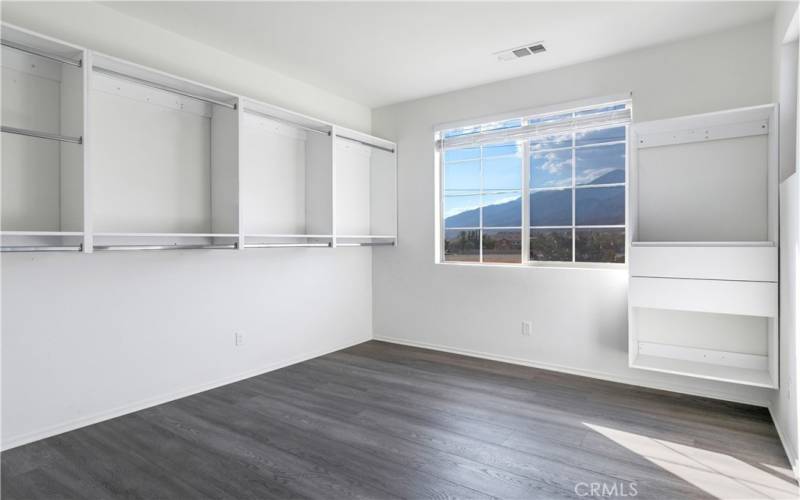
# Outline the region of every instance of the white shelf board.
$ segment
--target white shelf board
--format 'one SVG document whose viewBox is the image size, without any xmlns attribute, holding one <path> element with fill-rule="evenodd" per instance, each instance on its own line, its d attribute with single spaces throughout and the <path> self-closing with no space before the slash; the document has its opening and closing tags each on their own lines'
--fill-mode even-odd
<svg viewBox="0 0 800 500">
<path fill-rule="evenodd" d="M 82 236 L 85 234 L 82 232 L 71 232 L 49 231 L 0 231 L 0 237 L 5 236 Z"/>
<path fill-rule="evenodd" d="M 767 370 L 756 370 L 699 362 L 643 355 L 639 354 L 629 365 L 634 368 L 706 379 L 759 387 L 776 388 Z"/>
<path fill-rule="evenodd" d="M 219 89 L 154 69 L 94 51 L 92 59 L 92 68 L 100 68 L 174 89 L 179 91 L 186 92 L 202 97 L 222 102 L 233 104 L 237 99 L 235 95 Z"/>
<path fill-rule="evenodd" d="M 327 133 L 331 131 L 333 126 L 331 123 L 326 122 L 280 107 L 246 98 L 243 98 L 241 102 L 243 112 L 251 111 L 258 115 L 268 115 L 275 119 L 302 127 L 306 127 L 323 132 Z"/>
<path fill-rule="evenodd" d="M 629 283 L 629 305 L 634 307 L 716 313 L 777 318 L 778 309 L 778 285 L 773 282 L 735 281 L 700 279 L 631 277 Z"/>
<path fill-rule="evenodd" d="M 630 275 L 636 277 L 652 277 L 773 282 L 778 282 L 778 249 L 772 246 L 653 246 L 632 246 L 629 255 L 629 263 Z"/>
<path fill-rule="evenodd" d="M 630 246 L 637 247 L 776 247 L 775 242 L 769 241 L 714 241 L 706 242 L 684 241 L 633 241 Z"/>
<path fill-rule="evenodd" d="M 260 234 L 256 233 L 252 234 L 247 233 L 243 235 L 246 238 L 332 238 L 334 235 L 326 234 Z"/>
<path fill-rule="evenodd" d="M 338 238 L 348 238 L 352 239 L 363 238 L 388 239 L 395 239 L 397 235 L 334 235 Z"/>
<path fill-rule="evenodd" d="M 339 126 L 336 126 L 334 132 L 334 138 L 343 140 L 347 142 L 347 138 L 357 140 L 383 148 L 394 150 L 396 151 L 396 143 L 391 141 L 368 134 L 343 127 Z"/>
<path fill-rule="evenodd" d="M 194 238 L 223 237 L 238 237 L 238 233 L 109 233 L 104 233 L 98 232 L 93 234 L 96 237 L 175 237 Z"/>
</svg>

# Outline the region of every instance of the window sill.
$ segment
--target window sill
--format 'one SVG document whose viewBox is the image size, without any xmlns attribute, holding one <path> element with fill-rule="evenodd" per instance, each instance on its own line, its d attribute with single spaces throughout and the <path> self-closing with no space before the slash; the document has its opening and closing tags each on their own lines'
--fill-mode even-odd
<svg viewBox="0 0 800 500">
<path fill-rule="evenodd" d="M 487 263 L 449 261 L 439 261 L 434 264 L 445 266 L 481 268 L 491 268 L 544 269 L 583 270 L 592 270 L 621 271 L 628 272 L 628 267 L 627 263 L 599 263 L 553 262 L 541 263 L 537 262 L 519 263 Z"/>
</svg>

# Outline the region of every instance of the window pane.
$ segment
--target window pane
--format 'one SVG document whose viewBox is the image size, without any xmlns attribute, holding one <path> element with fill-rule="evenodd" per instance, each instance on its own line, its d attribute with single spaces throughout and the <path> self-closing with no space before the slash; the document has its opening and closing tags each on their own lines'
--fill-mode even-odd
<svg viewBox="0 0 800 500">
<path fill-rule="evenodd" d="M 584 188 L 576 190 L 576 225 L 625 225 L 625 189 L 623 185 L 618 187 Z"/>
<path fill-rule="evenodd" d="M 504 144 L 496 144 L 483 146 L 483 157 L 486 158 L 497 156 L 503 156 L 514 155 L 519 152 L 519 146 L 515 143 L 506 143 Z"/>
<path fill-rule="evenodd" d="M 521 263 L 521 228 L 519 229 L 510 229 L 488 230 L 483 230 L 483 262 Z"/>
<path fill-rule="evenodd" d="M 625 263 L 625 232 L 624 228 L 601 228 L 597 229 L 576 229 L 576 261 L 581 262 L 592 262 Z"/>
<path fill-rule="evenodd" d="M 445 240 L 444 261 L 458 261 L 479 262 L 479 237 L 480 231 L 476 229 L 474 230 L 451 230 L 445 231 Z"/>
<path fill-rule="evenodd" d="M 521 126 L 522 120 L 518 118 L 519 119 L 514 119 L 497 122 L 493 122 L 485 124 L 481 126 L 481 131 L 485 131 L 502 130 L 512 128 L 516 128 Z"/>
<path fill-rule="evenodd" d="M 530 226 L 572 226 L 572 189 L 560 189 L 555 190 L 533 191 L 530 195 Z"/>
<path fill-rule="evenodd" d="M 483 194 L 483 227 L 514 227 L 521 226 L 521 194 L 518 190 L 514 192 Z"/>
<path fill-rule="evenodd" d="M 544 150 L 563 148 L 572 146 L 572 134 L 566 134 L 564 135 L 557 135 L 543 136 L 535 138 L 530 142 L 530 148 L 532 152 Z"/>
<path fill-rule="evenodd" d="M 628 106 L 624 103 L 619 103 L 619 104 L 607 106 L 598 107 L 579 111 L 576 112 L 576 116 L 594 114 L 602 112 L 606 112 L 616 110 L 621 110 Z"/>
<path fill-rule="evenodd" d="M 470 190 L 476 192 L 480 190 L 480 171 L 481 173 L 480 159 L 474 161 L 470 161 L 450 163 L 445 163 L 445 169 L 444 188 L 446 191 L 457 190 Z"/>
<path fill-rule="evenodd" d="M 466 148 L 449 148 L 445 150 L 445 162 L 465 160 L 476 159 L 480 158 L 480 147 L 468 147 Z"/>
<path fill-rule="evenodd" d="M 480 126 L 468 126 L 470 127 L 465 127 L 454 129 L 449 130 L 444 132 L 443 137 L 446 138 L 454 137 L 476 133 L 480 131 Z"/>
<path fill-rule="evenodd" d="M 616 127 L 577 132 L 576 135 L 576 146 L 580 146 L 610 142 L 622 141 L 625 140 L 625 126 Z"/>
<path fill-rule="evenodd" d="M 528 123 L 531 124 L 538 124 L 550 122 L 556 122 L 565 120 L 573 118 L 573 112 L 556 114 L 545 115 L 541 115 L 530 119 Z"/>
<path fill-rule="evenodd" d="M 572 149 L 553 151 L 542 153 L 535 153 L 531 155 L 531 188 L 560 187 L 572 186 Z"/>
<path fill-rule="evenodd" d="M 520 190 L 522 186 L 522 158 L 518 156 L 485 159 L 483 166 L 483 186 L 484 190 Z"/>
<path fill-rule="evenodd" d="M 444 203 L 444 207 L 445 227 L 479 227 L 480 194 L 460 194 L 452 195 L 445 192 Z"/>
<path fill-rule="evenodd" d="M 576 149 L 576 185 L 625 183 L 625 144 L 609 145 Z"/>
<path fill-rule="evenodd" d="M 572 230 L 568 229 L 542 230 L 531 229 L 530 234 L 530 260 L 537 261 L 572 261 Z"/>
</svg>

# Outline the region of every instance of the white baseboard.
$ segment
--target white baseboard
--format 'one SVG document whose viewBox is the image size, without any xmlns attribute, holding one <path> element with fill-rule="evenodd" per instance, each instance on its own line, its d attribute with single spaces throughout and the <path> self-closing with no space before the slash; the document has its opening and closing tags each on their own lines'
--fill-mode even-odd
<svg viewBox="0 0 800 500">
<path fill-rule="evenodd" d="M 3 451 L 80 428 L 172 401 L 256 376 L 359 344 L 372 339 L 368 337 L 354 342 L 350 342 L 334 347 L 309 352 L 284 360 L 271 363 L 257 369 L 242 372 L 207 383 L 175 391 L 152 398 L 131 403 L 109 410 L 78 418 L 71 421 L 42 429 L 22 435 L 8 437 L 4 436 L 1 448 Z"/>
<path fill-rule="evenodd" d="M 788 446 L 789 442 L 785 437 L 785 433 L 782 430 L 778 419 L 776 419 L 771 405 L 769 405 L 768 409 L 782 445 L 786 454 L 795 477 L 800 482 L 800 468 L 798 462 L 798 458 L 792 448 Z"/>
<path fill-rule="evenodd" d="M 744 399 L 734 394 L 721 391 L 698 391 L 690 385 L 646 382 L 630 377 L 621 377 L 617 375 L 596 371 L 555 364 L 545 363 L 519 358 L 463 349 L 455 347 L 384 336 L 374 336 L 375 340 L 468 356 L 564 373 L 648 388 L 668 391 L 703 397 L 753 405 L 763 407 L 768 407 L 768 401 L 756 401 Z"/>
</svg>

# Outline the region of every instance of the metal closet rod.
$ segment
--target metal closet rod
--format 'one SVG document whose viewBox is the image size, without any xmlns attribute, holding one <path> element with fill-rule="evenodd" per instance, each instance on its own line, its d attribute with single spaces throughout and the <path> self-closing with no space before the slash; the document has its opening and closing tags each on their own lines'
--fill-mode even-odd
<svg viewBox="0 0 800 500">
<path fill-rule="evenodd" d="M 83 61 L 79 60 L 77 61 L 46 52 L 40 50 L 26 45 L 21 44 L 4 39 L 0 39 L 0 45 L 4 46 L 23 52 L 35 55 L 65 64 L 81 67 Z"/>
<path fill-rule="evenodd" d="M 328 248 L 333 245 L 330 243 L 252 243 L 250 244 L 245 244 L 243 248 L 313 248 L 318 247 L 321 248 Z"/>
<path fill-rule="evenodd" d="M 344 139 L 353 142 L 376 149 L 388 152 L 394 154 L 395 150 L 390 148 L 386 148 L 382 146 L 376 145 L 368 142 L 353 138 L 337 134 L 336 135 L 337 138 Z"/>
<path fill-rule="evenodd" d="M 131 81 L 145 86 L 180 95 L 197 100 L 225 107 L 232 109 L 236 109 L 236 104 L 232 104 L 199 95 L 154 82 L 129 75 L 94 65 L 93 70 L 99 73 L 105 74 L 112 77 Z"/>
<path fill-rule="evenodd" d="M 365 246 L 363 247 L 380 246 L 395 246 L 395 242 L 372 242 L 350 243 L 337 243 L 336 247 L 358 247 Z"/>
<path fill-rule="evenodd" d="M 62 135 L 36 131 L 31 130 L 5 126 L 0 126 L 0 132 L 9 133 L 26 136 L 45 139 L 78 144 L 82 144 L 82 137 L 78 137 L 64 136 Z"/>
<path fill-rule="evenodd" d="M 80 244 L 79 245 L 69 246 L 4 246 L 0 247 L 0 252 L 39 252 L 62 251 L 81 251 L 84 245 Z"/>
<path fill-rule="evenodd" d="M 305 130 L 311 132 L 329 136 L 331 135 L 331 131 L 325 131 L 306 126 L 293 122 L 290 120 L 251 109 L 245 109 L 245 112 L 280 122 L 293 127 Z"/>
<path fill-rule="evenodd" d="M 138 250 L 180 250 L 203 249 L 238 249 L 238 243 L 234 243 L 232 244 L 187 244 L 165 245 L 97 245 L 93 246 L 93 250 L 104 251 L 115 251 Z"/>
</svg>

